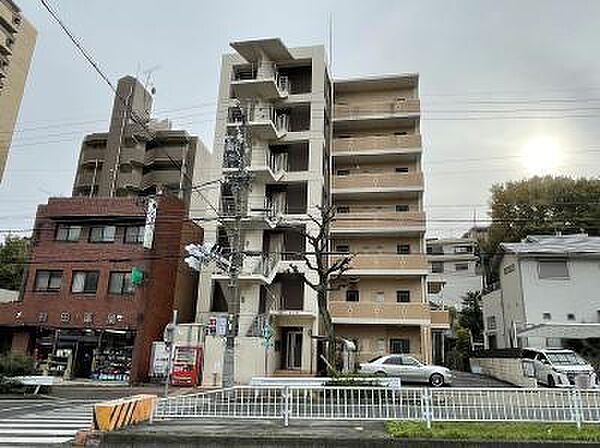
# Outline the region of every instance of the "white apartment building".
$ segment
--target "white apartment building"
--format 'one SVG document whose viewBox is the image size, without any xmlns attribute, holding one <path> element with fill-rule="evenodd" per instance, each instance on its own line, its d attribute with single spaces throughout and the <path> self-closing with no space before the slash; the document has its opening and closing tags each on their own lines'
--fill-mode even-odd
<svg viewBox="0 0 600 448">
<path fill-rule="evenodd" d="M 529 236 L 520 243 L 501 243 L 500 277 L 499 288 L 483 296 L 484 331 L 486 348 L 527 347 L 560 347 L 563 339 L 583 339 L 600 336 L 600 237 L 592 237 L 582 234 L 562 236 Z"/>
<path fill-rule="evenodd" d="M 427 250 L 427 257 L 430 273 L 427 278 L 427 283 L 429 302 L 445 307 L 453 307 L 460 311 L 462 304 L 462 298 L 470 291 L 476 292 L 482 290 L 482 283 L 483 279 L 478 251 L 478 244 L 476 240 L 465 238 L 458 238 L 454 239 L 430 239 L 426 240 Z"/>
</svg>

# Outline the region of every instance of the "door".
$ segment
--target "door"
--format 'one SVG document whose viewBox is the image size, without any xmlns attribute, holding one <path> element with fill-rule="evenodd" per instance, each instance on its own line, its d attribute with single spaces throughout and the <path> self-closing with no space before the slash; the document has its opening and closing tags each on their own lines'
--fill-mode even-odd
<svg viewBox="0 0 600 448">
<path fill-rule="evenodd" d="M 286 336 L 286 368 L 292 370 L 297 370 L 301 369 L 302 365 L 302 331 L 297 330 L 293 330 L 288 332 Z"/>
<path fill-rule="evenodd" d="M 414 358 L 409 356 L 402 356 L 402 368 L 403 372 L 402 375 L 405 381 L 412 382 L 420 382 L 427 381 L 428 379 L 421 364 Z"/>
</svg>

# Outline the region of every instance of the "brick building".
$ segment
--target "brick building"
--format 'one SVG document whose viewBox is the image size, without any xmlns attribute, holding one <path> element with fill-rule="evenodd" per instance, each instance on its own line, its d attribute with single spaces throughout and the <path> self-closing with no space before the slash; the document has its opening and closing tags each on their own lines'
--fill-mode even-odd
<svg viewBox="0 0 600 448">
<path fill-rule="evenodd" d="M 164 327 L 171 317 L 173 309 L 177 309 L 182 322 L 194 320 L 194 300 L 197 279 L 193 272 L 182 264 L 181 257 L 185 244 L 202 240 L 202 229 L 187 219 L 187 208 L 183 200 L 170 196 L 159 196 L 156 200 L 157 210 L 151 248 L 147 248 L 149 240 L 144 243 L 146 207 L 147 201 L 140 198 L 50 198 L 47 204 L 39 206 L 34 230 L 32 251 L 19 301 L 0 304 L 0 339 L 12 339 L 11 350 L 33 353 L 40 363 L 52 373 L 69 377 L 140 381 L 147 377 L 152 342 L 161 339 Z M 134 266 L 143 272 L 143 282 L 137 286 L 132 285 L 131 273 Z"/>
</svg>

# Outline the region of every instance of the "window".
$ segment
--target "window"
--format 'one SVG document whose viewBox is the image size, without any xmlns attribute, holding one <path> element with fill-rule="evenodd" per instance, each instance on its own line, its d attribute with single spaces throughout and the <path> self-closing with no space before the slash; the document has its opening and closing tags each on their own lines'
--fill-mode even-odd
<svg viewBox="0 0 600 448">
<path fill-rule="evenodd" d="M 359 291 L 354 289 L 350 289 L 346 291 L 346 301 L 349 302 L 359 302 Z"/>
<path fill-rule="evenodd" d="M 73 273 L 72 287 L 71 290 L 72 293 L 95 293 L 97 289 L 97 285 L 98 281 L 99 273 L 98 271 L 77 271 Z"/>
<path fill-rule="evenodd" d="M 351 212 L 350 211 L 350 207 L 348 206 L 338 206 L 336 210 L 337 210 L 337 213 L 343 214 Z"/>
<path fill-rule="evenodd" d="M 390 354 L 402 354 L 410 352 L 410 343 L 409 339 L 405 339 L 392 338 L 390 341 Z"/>
<path fill-rule="evenodd" d="M 570 321 L 575 321 L 576 319 L 575 315 L 571 313 L 567 314 L 567 320 Z"/>
<path fill-rule="evenodd" d="M 443 273 L 444 271 L 444 266 L 443 262 L 437 261 L 433 261 L 431 264 L 431 272 L 434 273 Z"/>
<path fill-rule="evenodd" d="M 398 204 L 395 206 L 396 212 L 408 212 L 409 210 L 409 205 L 407 204 Z"/>
<path fill-rule="evenodd" d="M 410 245 L 408 244 L 398 244 L 397 247 L 397 254 L 404 254 L 402 255 L 410 254 Z"/>
<path fill-rule="evenodd" d="M 114 242 L 115 236 L 115 230 L 116 230 L 115 226 L 95 226 L 90 229 L 90 234 L 89 241 L 92 242 L 97 243 Z"/>
<path fill-rule="evenodd" d="M 469 264 L 467 263 L 459 263 L 455 264 L 455 270 L 458 271 L 467 271 L 469 268 Z"/>
<path fill-rule="evenodd" d="M 343 253 L 350 253 L 350 249 L 349 245 L 345 244 L 340 244 L 336 245 L 336 252 Z"/>
<path fill-rule="evenodd" d="M 403 364 L 402 359 L 400 356 L 391 356 L 383 362 L 383 364 L 388 365 L 401 365 Z"/>
<path fill-rule="evenodd" d="M 385 339 L 383 338 L 378 338 L 377 341 L 377 352 L 382 353 L 385 351 Z"/>
<path fill-rule="evenodd" d="M 45 270 L 39 270 L 36 272 L 35 283 L 35 291 L 42 292 L 56 292 L 60 290 L 62 279 L 62 271 L 54 270 L 55 271 Z"/>
<path fill-rule="evenodd" d="M 410 301 L 410 291 L 408 290 L 397 290 L 396 293 L 397 303 L 409 303 Z"/>
<path fill-rule="evenodd" d="M 111 272 L 109 282 L 109 293 L 114 294 L 131 294 L 135 291 L 131 280 L 131 272 Z"/>
<path fill-rule="evenodd" d="M 409 168 L 405 166 L 401 166 L 403 167 L 395 167 L 395 172 L 398 173 L 407 173 L 409 172 Z"/>
<path fill-rule="evenodd" d="M 569 274 L 566 260 L 539 260 L 538 263 L 538 273 L 540 279 L 569 279 Z"/>
<path fill-rule="evenodd" d="M 385 301 L 385 295 L 384 291 L 379 291 L 375 292 L 375 302 L 378 303 L 384 303 Z"/>
<path fill-rule="evenodd" d="M 495 330 L 496 328 L 496 317 L 494 316 L 488 316 L 486 320 L 488 330 Z"/>
<path fill-rule="evenodd" d="M 337 177 L 338 176 L 346 176 L 350 175 L 350 170 L 342 169 L 338 170 L 336 172 Z"/>
<path fill-rule="evenodd" d="M 543 313 L 543 320 L 549 321 L 552 318 L 551 313 Z"/>
<path fill-rule="evenodd" d="M 124 238 L 125 243 L 138 244 L 142 244 L 144 239 L 145 225 L 141 225 L 139 226 L 129 226 L 125 228 L 125 240 Z"/>
<path fill-rule="evenodd" d="M 440 282 L 428 282 L 427 285 L 428 294 L 438 294 L 441 292 L 442 288 L 442 283 Z"/>
<path fill-rule="evenodd" d="M 59 224 L 57 227 L 56 235 L 55 239 L 59 241 L 78 241 L 80 237 L 82 227 L 78 225 Z"/>
</svg>

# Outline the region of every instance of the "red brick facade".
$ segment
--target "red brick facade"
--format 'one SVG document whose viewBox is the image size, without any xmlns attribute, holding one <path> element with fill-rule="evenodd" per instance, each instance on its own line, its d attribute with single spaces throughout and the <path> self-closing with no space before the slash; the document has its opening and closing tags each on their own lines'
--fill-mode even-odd
<svg viewBox="0 0 600 448">
<path fill-rule="evenodd" d="M 145 249 L 140 243 L 134 244 L 124 242 L 125 227 L 143 225 L 145 218 L 145 202 L 139 198 L 50 198 L 47 205 L 39 205 L 36 220 L 33 246 L 20 302 L 0 305 L 0 325 L 13 327 L 16 331 L 13 341 L 13 350 L 33 345 L 23 340 L 23 333 L 35 334 L 38 328 L 62 329 L 126 330 L 135 332 L 130 380 L 137 382 L 146 379 L 152 341 L 161 340 L 164 327 L 171 317 L 174 305 L 178 306 L 180 322 L 193 321 L 195 297 L 195 274 L 182 262 L 183 246 L 191 241 L 197 242 L 202 240 L 202 230 L 187 219 L 185 204 L 176 197 L 160 196 L 158 202 L 153 249 Z M 109 294 L 110 272 L 130 272 L 134 265 L 144 271 L 144 282 L 130 294 Z M 99 271 L 96 293 L 72 293 L 73 271 Z M 36 272 L 42 270 L 62 270 L 62 278 L 59 290 L 50 292 L 35 291 Z M 116 226 L 114 242 L 98 243 L 90 242 L 90 227 L 99 224 Z M 74 242 L 56 241 L 58 223 L 74 223 L 82 228 L 79 240 Z"/>
</svg>

